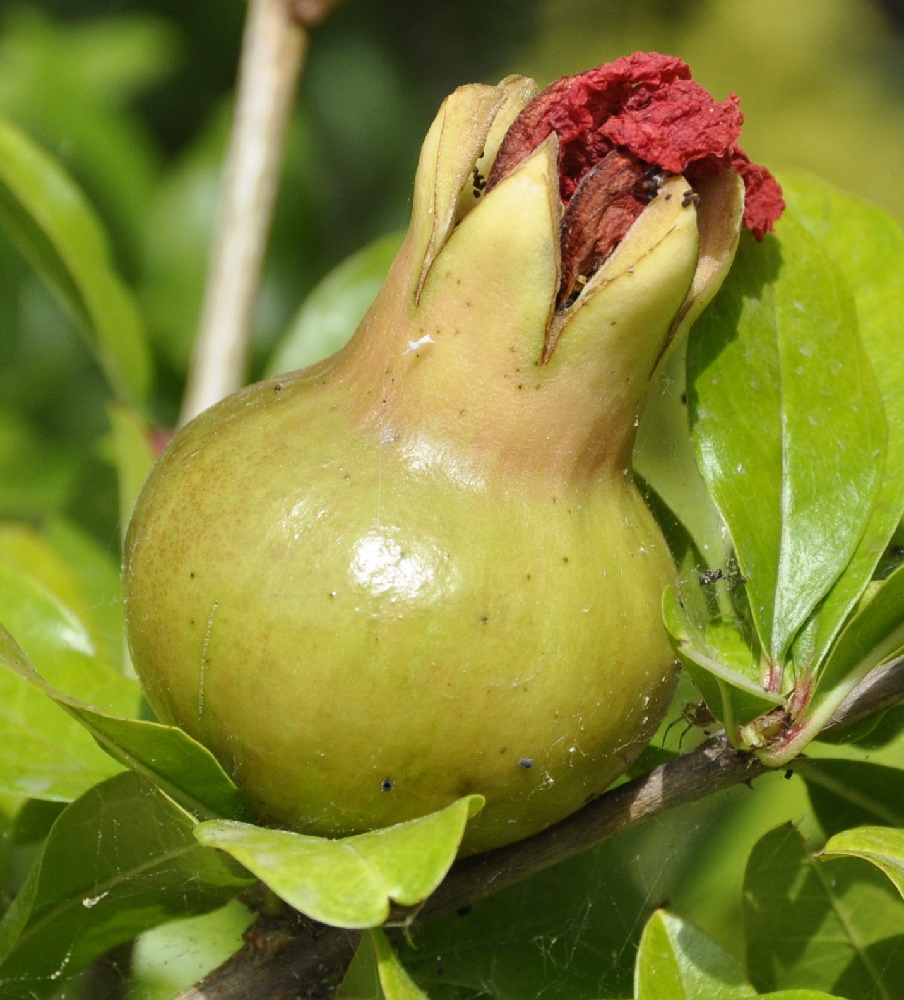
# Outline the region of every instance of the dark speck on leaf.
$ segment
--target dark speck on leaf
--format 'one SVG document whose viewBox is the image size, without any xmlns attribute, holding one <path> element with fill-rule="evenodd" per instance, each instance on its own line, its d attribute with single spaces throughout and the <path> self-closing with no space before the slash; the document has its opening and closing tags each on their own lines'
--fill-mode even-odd
<svg viewBox="0 0 904 1000">
<path fill-rule="evenodd" d="M 528 757 L 524 757 L 519 760 L 519 764 L 522 768 L 529 769 L 533 766 L 533 759 Z"/>
<path fill-rule="evenodd" d="M 381 783 L 381 787 L 384 792 L 390 792 L 394 787 L 394 781 L 390 778 L 384 778 Z"/>
</svg>

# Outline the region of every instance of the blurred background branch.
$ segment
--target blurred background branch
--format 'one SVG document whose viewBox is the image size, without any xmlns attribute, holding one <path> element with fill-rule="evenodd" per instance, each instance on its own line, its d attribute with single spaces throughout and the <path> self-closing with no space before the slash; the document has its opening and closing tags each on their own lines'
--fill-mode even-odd
<svg viewBox="0 0 904 1000">
<path fill-rule="evenodd" d="M 308 26 L 295 16 L 289 0 L 250 0 L 238 81 L 235 113 L 224 167 L 223 180 L 202 310 L 180 417 L 183 424 L 245 383 L 249 340 L 276 191 L 281 174 L 285 141 L 299 76 L 308 44 Z"/>
</svg>

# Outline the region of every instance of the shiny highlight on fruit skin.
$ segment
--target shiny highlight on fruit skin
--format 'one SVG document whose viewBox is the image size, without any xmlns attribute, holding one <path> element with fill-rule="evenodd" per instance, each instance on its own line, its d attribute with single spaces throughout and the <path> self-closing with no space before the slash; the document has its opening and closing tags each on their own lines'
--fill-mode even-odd
<svg viewBox="0 0 904 1000">
<path fill-rule="evenodd" d="M 381 292 L 349 346 L 317 366 L 250 386 L 202 414 L 176 436 L 142 490 L 127 538 L 124 578 L 130 651 L 152 707 L 213 750 L 265 822 L 324 836 L 352 834 L 423 815 L 469 793 L 483 794 L 487 805 L 469 825 L 462 850 L 473 853 L 523 838 L 560 820 L 603 791 L 639 754 L 669 706 L 677 671 L 661 618 L 660 599 L 674 572 L 665 544 L 630 475 L 630 451 L 651 373 L 672 339 L 714 292 L 734 252 L 744 200 L 733 173 L 709 181 L 698 209 L 682 177 L 670 177 L 568 309 L 558 310 L 560 205 L 554 136 L 545 141 L 475 205 L 462 206 L 477 163 L 490 154 L 533 91 L 530 81 L 511 77 L 497 88 L 464 87 L 447 100 L 424 144 L 416 182 L 412 225 Z"/>
</svg>

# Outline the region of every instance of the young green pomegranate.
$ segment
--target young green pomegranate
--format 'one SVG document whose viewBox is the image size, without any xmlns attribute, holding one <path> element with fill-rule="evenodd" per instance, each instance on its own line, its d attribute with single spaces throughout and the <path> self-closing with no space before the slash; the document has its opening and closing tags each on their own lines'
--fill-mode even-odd
<svg viewBox="0 0 904 1000">
<path fill-rule="evenodd" d="M 328 837 L 364 831 L 425 814 L 471 792 L 485 795 L 486 807 L 468 827 L 464 849 L 473 853 L 519 839 L 558 821 L 598 794 L 636 758 L 663 716 L 673 691 L 676 666 L 660 617 L 661 593 L 674 576 L 668 550 L 629 472 L 634 433 L 652 372 L 668 345 L 714 293 L 734 253 L 747 186 L 747 222 L 760 237 L 775 215 L 779 188 L 736 146 L 741 118 L 733 98 L 720 105 L 694 83 L 678 59 L 639 54 L 555 84 L 536 98 L 532 81 L 509 77 L 497 87 L 466 86 L 447 99 L 426 139 L 417 172 L 410 229 L 382 290 L 348 347 L 316 366 L 251 386 L 209 409 L 178 434 L 144 486 L 129 531 L 124 575 L 130 649 L 152 707 L 212 749 L 264 821 Z"/>
</svg>

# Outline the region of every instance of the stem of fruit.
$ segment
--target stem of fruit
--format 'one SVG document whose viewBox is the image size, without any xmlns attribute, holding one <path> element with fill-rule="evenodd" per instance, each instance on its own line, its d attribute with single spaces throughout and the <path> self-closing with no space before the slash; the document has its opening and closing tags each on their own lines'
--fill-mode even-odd
<svg viewBox="0 0 904 1000">
<path fill-rule="evenodd" d="M 235 114 L 228 149 L 203 306 L 180 421 L 184 423 L 245 383 L 248 350 L 263 261 L 291 111 L 308 40 L 307 23 L 290 0 L 249 0 L 237 89 Z"/>
<path fill-rule="evenodd" d="M 802 722 L 792 727 L 785 736 L 775 743 L 755 752 L 759 760 L 770 768 L 782 767 L 801 753 L 812 740 L 818 737 L 823 730 L 827 728 L 842 706 L 852 694 L 876 668 L 877 652 L 880 658 L 882 651 L 872 650 L 865 658 L 809 710 Z M 898 643 L 893 640 L 887 644 L 891 647 L 884 655 L 889 655 Z"/>
</svg>

